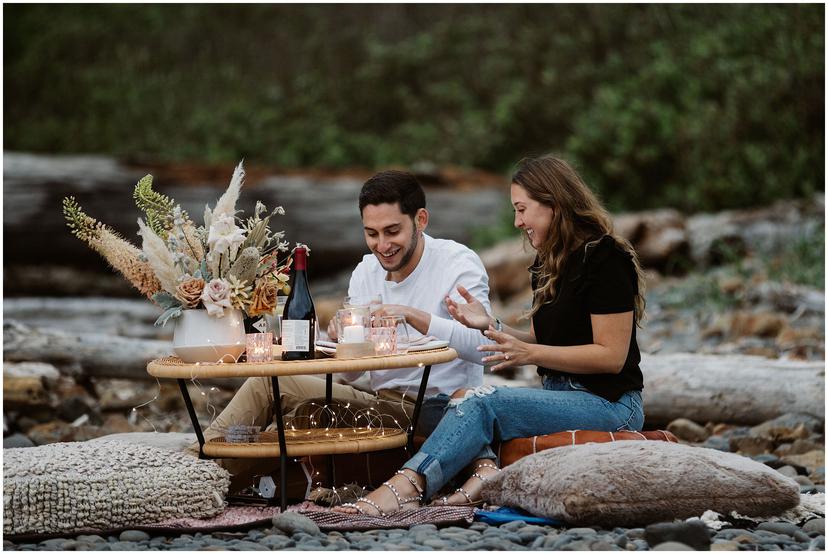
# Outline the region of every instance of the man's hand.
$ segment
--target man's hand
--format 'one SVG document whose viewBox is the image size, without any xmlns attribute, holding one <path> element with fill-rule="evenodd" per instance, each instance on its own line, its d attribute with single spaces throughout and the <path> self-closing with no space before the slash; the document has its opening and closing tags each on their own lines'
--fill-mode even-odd
<svg viewBox="0 0 828 554">
<path fill-rule="evenodd" d="M 431 320 L 431 314 L 427 312 L 408 306 L 388 304 L 383 304 L 372 309 L 371 314 L 373 318 L 377 319 L 381 317 L 392 316 L 404 316 L 408 325 L 409 325 L 423 335 L 427 335 Z"/>
<path fill-rule="evenodd" d="M 462 286 L 458 284 L 457 289 L 461 296 L 466 300 L 466 304 L 459 304 L 455 302 L 447 295 L 445 300 L 449 313 L 454 319 L 467 327 L 483 331 L 489 328 L 492 323 L 492 319 L 486 311 L 482 303 L 473 296 Z"/>
</svg>

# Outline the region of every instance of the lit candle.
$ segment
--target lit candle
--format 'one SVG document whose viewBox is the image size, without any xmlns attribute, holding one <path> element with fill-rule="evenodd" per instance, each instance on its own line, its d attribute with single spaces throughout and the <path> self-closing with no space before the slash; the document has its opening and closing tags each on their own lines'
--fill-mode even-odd
<svg viewBox="0 0 828 554">
<path fill-rule="evenodd" d="M 343 336 L 342 341 L 345 343 L 361 343 L 365 341 L 364 334 L 365 328 L 361 325 L 350 325 L 343 328 Z"/>
</svg>

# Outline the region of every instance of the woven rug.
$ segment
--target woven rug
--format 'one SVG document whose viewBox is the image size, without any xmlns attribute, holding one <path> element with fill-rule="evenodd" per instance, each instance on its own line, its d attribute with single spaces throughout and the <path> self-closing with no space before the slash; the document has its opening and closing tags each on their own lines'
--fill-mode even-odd
<svg viewBox="0 0 828 554">
<path fill-rule="evenodd" d="M 435 507 L 424 507 L 394 514 L 386 518 L 338 513 L 310 502 L 288 506 L 287 511 L 297 512 L 309 518 L 324 531 L 336 530 L 340 531 L 403 528 L 425 523 L 431 523 L 439 527 L 458 525 L 465 526 L 473 522 L 474 508 L 445 506 Z M 48 538 L 74 536 L 78 534 L 116 534 L 128 529 L 138 529 L 153 534 L 209 533 L 214 531 L 252 528 L 270 523 L 272 517 L 280 513 L 280 508 L 275 506 L 228 506 L 223 512 L 216 516 L 208 518 L 171 518 L 157 523 L 107 529 L 95 529 L 91 528 L 79 529 L 71 533 L 57 533 L 30 535 L 8 535 L 3 537 L 19 542 L 31 539 L 44 540 Z"/>
<path fill-rule="evenodd" d="M 357 530 L 404 528 L 426 523 L 432 523 L 439 527 L 472 523 L 475 508 L 446 506 L 420 508 L 396 513 L 386 517 L 375 517 L 359 514 L 345 514 L 333 511 L 329 508 L 319 506 L 310 502 L 288 506 L 287 511 L 296 512 L 307 517 L 319 526 L 321 530 L 336 530 L 340 531 Z M 208 532 L 212 530 L 251 526 L 268 522 L 281 511 L 279 507 L 251 506 L 229 506 L 218 516 L 204 519 L 186 518 L 177 518 L 141 527 L 145 530 L 155 530 L 166 529 L 187 532 L 193 531 Z"/>
</svg>

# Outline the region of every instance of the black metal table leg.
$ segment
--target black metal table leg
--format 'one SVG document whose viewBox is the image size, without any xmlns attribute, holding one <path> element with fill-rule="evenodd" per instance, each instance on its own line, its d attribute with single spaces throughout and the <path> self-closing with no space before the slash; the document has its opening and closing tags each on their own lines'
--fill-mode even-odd
<svg viewBox="0 0 828 554">
<path fill-rule="evenodd" d="M 335 489 L 335 477 L 334 454 L 329 455 L 327 477 L 330 488 Z M 332 374 L 326 374 L 326 406 L 330 409 L 332 402 Z"/>
<path fill-rule="evenodd" d="M 286 510 L 287 502 L 287 466 L 288 460 L 284 425 L 282 413 L 280 393 L 278 379 L 275 375 L 271 377 L 274 397 L 273 411 L 276 422 L 280 453 L 280 479 L 281 501 L 281 509 L 283 513 Z"/>
<path fill-rule="evenodd" d="M 201 427 L 196 414 L 184 379 L 177 379 L 183 399 L 192 422 L 199 444 L 199 458 L 202 459 L 206 458 L 203 452 L 205 441 Z"/>
<path fill-rule="evenodd" d="M 411 427 L 409 431 L 408 442 L 408 447 L 409 455 L 413 456 L 414 452 L 414 437 L 416 430 L 421 408 L 423 402 L 431 368 L 431 365 L 426 365 L 424 369 L 418 394 L 415 404 L 412 418 Z"/>
</svg>

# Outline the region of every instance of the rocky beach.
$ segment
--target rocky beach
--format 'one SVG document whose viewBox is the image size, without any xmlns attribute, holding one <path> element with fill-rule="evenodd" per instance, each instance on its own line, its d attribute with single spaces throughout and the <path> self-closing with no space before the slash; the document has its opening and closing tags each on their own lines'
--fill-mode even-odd
<svg viewBox="0 0 828 554">
<path fill-rule="evenodd" d="M 824 334 L 825 300 L 821 279 L 813 274 L 824 254 L 824 196 L 810 202 L 782 202 L 763 209 L 683 216 L 671 210 L 616 215 L 617 230 L 633 242 L 647 270 L 647 320 L 637 336 L 643 353 L 645 429 L 668 429 L 683 443 L 747 456 L 798 482 L 802 496 L 800 507 L 777 517 L 753 519 L 734 514 L 700 514 L 701 518 L 630 528 L 560 527 L 511 522 L 498 526 L 476 521 L 467 526 L 418 525 L 408 529 L 324 532 L 304 516 L 289 512 L 251 529 L 205 533 L 149 534 L 141 529 L 44 539 L 4 541 L 4 550 L 720 550 L 824 550 Z M 54 281 L 72 285 L 58 297 L 42 295 L 51 286 L 32 278 L 33 288 L 4 299 L 4 448 L 23 448 L 131 432 L 193 432 L 176 383 L 152 380 L 145 372 L 145 360 L 168 352 L 172 329 L 152 326 L 159 310 L 144 300 L 107 297 L 112 281 L 72 269 L 45 269 Z M 510 325 L 527 326 L 520 317 L 531 300 L 526 268 L 532 259 L 519 240 L 510 239 L 479 251 L 490 276 L 493 309 Z M 203 426 L 229 401 L 240 381 L 193 382 L 189 384 Z M 322 329 L 346 294 L 349 273 L 340 271 L 311 282 Z M 487 383 L 510 386 L 537 386 L 539 381 L 532 366 L 503 374 L 485 374 Z M 25 263 L 6 273 L 6 280 L 35 275 Z M 78 283 L 90 295 L 77 296 Z M 349 249 L 360 241 L 350 237 Z"/>
</svg>

